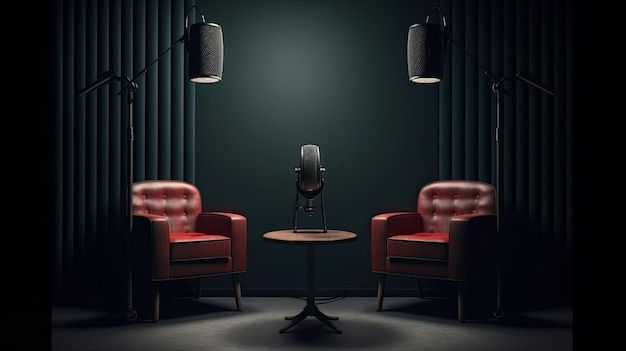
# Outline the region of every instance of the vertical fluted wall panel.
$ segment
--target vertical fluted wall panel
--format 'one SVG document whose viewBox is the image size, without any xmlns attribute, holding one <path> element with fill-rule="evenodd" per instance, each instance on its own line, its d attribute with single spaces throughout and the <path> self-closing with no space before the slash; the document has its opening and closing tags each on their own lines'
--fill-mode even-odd
<svg viewBox="0 0 626 351">
<path fill-rule="evenodd" d="M 146 0 L 125 1 L 119 0 L 67 0 L 55 2 L 53 35 L 54 53 L 51 65 L 55 148 L 53 232 L 53 279 L 56 299 L 86 296 L 85 292 L 94 293 L 95 288 L 123 295 L 123 262 L 124 188 L 127 172 L 127 135 L 128 117 L 126 96 L 117 95 L 123 84 L 114 82 L 80 98 L 77 93 L 104 72 L 110 71 L 117 75 L 132 77 L 184 33 L 184 10 L 196 2 L 179 0 L 164 1 Z M 139 88 L 134 106 L 135 127 L 134 180 L 175 178 L 194 182 L 195 178 L 195 115 L 195 91 L 186 78 L 184 47 L 181 43 L 175 49 L 138 81 Z"/>
<path fill-rule="evenodd" d="M 159 83 L 158 79 L 159 69 L 159 65 L 149 70 L 145 76 L 145 92 L 146 96 L 145 121 L 145 144 L 146 162 L 145 179 L 158 179 L 159 152 L 158 141 L 159 131 L 158 120 L 159 115 L 158 108 L 158 99 Z M 159 2 L 146 0 L 146 27 L 145 31 L 146 49 L 146 64 L 150 63 L 158 57 L 158 8 Z"/>
<path fill-rule="evenodd" d="M 63 147 L 63 186 L 64 192 L 63 203 L 63 207 L 70 210 L 63 210 L 63 260 L 65 279 L 71 279 L 74 274 L 75 253 L 74 248 L 75 233 L 74 212 L 74 142 L 75 138 L 74 129 L 75 122 L 74 115 L 74 95 L 63 94 L 63 139 L 62 143 Z M 74 21 L 63 22 L 63 86 L 64 91 L 75 89 L 74 88 Z M 67 1 L 64 5 L 63 12 L 63 16 L 74 16 L 74 1 Z"/>
<path fill-rule="evenodd" d="M 144 89 L 139 89 L 136 98 L 136 103 L 134 104 L 135 136 L 135 146 L 134 171 L 136 179 L 147 179 L 146 172 L 147 167 L 146 158 L 146 92 L 148 88 L 146 81 L 146 76 L 143 76 L 138 79 L 138 85 L 146 88 Z M 132 72 L 139 72 L 147 64 L 146 59 L 146 0 L 137 0 L 133 2 L 133 32 L 132 49 L 133 53 L 132 68 Z"/>
<path fill-rule="evenodd" d="M 195 83 L 193 83 L 189 80 L 185 78 L 184 83 L 184 164 L 184 175 L 187 180 L 194 183 L 196 171 L 195 164 L 195 139 L 195 121 L 196 117 L 195 98 Z M 189 14 L 189 19 L 190 23 L 196 23 L 196 11 L 191 11 Z M 184 8 L 188 9 L 195 4 L 195 0 L 185 0 Z"/>
<path fill-rule="evenodd" d="M 184 64 L 185 55 L 183 45 L 179 45 L 171 51 L 171 147 L 171 179 L 184 179 L 184 81 L 185 83 Z M 171 40 L 174 41 L 181 37 L 182 31 L 184 27 L 184 0 L 173 0 L 171 7 Z"/>
<path fill-rule="evenodd" d="M 486 93 L 491 89 L 490 82 L 484 75 L 483 72 L 478 72 L 478 84 L 475 96 L 478 102 L 478 179 L 487 182 L 492 182 L 491 170 L 495 163 L 492 164 L 494 147 L 493 128 L 491 114 L 491 99 L 490 94 Z M 478 60 L 489 67 L 491 60 L 490 50 L 491 42 L 491 8 L 489 0 L 479 0 L 478 7 Z"/>
<path fill-rule="evenodd" d="M 449 18 L 452 37 L 459 45 L 453 45 L 444 70 L 444 78 L 439 87 L 439 175 L 441 179 L 476 179 L 495 183 L 495 98 L 488 81 L 476 67 L 474 59 L 464 55 L 463 50 L 476 57 L 498 78 L 520 73 L 556 91 L 554 98 L 515 80 L 505 83 L 502 121 L 503 133 L 501 148 L 503 155 L 502 191 L 504 199 L 502 206 L 503 235 L 508 256 L 508 300 L 535 300 L 551 296 L 556 288 L 566 286 L 571 273 L 572 223 L 573 218 L 572 199 L 573 142 L 572 91 L 573 84 L 572 31 L 572 2 L 568 0 L 500 0 L 456 1 L 440 1 Z"/>
<path fill-rule="evenodd" d="M 456 45 L 451 45 L 451 55 L 452 69 L 450 77 L 452 86 L 451 93 L 452 114 L 451 119 L 451 175 L 453 179 L 461 179 L 465 178 L 465 115 L 465 56 L 463 50 L 465 43 L 465 0 L 452 0 L 452 7 L 452 36 L 458 44 Z M 456 80 L 454 77 L 460 77 Z"/>
<path fill-rule="evenodd" d="M 452 73 L 452 53 L 449 44 L 446 48 L 446 56 L 444 61 L 443 74 L 443 78 L 440 83 L 439 94 L 439 119 L 438 123 L 439 155 L 439 177 L 442 179 L 448 179 L 452 177 L 451 155 L 452 153 L 451 149 L 452 145 L 451 141 L 452 137 L 451 130 L 452 110 L 451 106 L 452 86 L 451 71 Z M 449 16 L 453 15 L 453 9 L 451 5 L 451 0 L 443 0 L 440 5 L 444 11 Z M 451 21 L 448 25 L 451 32 L 455 25 Z"/>
<path fill-rule="evenodd" d="M 165 55 L 158 62 L 158 137 L 158 179 L 171 179 L 171 107 L 172 103 L 171 98 L 171 55 Z M 160 25 L 158 27 L 158 53 L 162 52 L 168 48 L 171 44 L 171 1 L 161 1 L 158 5 L 158 21 Z"/>
<path fill-rule="evenodd" d="M 51 86 L 52 94 L 52 115 L 54 119 L 54 162 L 56 166 L 53 171 L 53 207 L 52 230 L 53 236 L 52 240 L 53 246 L 52 250 L 53 264 L 53 287 L 55 294 L 55 298 L 59 299 L 59 294 L 62 290 L 63 282 L 63 188 L 63 146 L 63 51 L 58 49 L 63 46 L 63 4 L 59 2 L 54 4 L 53 11 L 54 20 L 53 37 L 53 47 L 58 48 L 53 52 L 52 63 L 52 77 L 53 81 Z"/>
<path fill-rule="evenodd" d="M 479 71 L 475 63 L 468 60 L 464 60 L 465 80 L 464 114 L 465 119 L 464 123 L 465 129 L 465 143 L 464 148 L 465 154 L 464 158 L 465 162 L 465 166 L 464 173 L 466 178 L 473 179 L 478 179 L 478 106 L 478 91 L 477 74 Z M 475 54 L 478 50 L 478 17 L 477 12 L 478 8 L 478 4 L 477 0 L 469 0 L 465 2 L 465 49 Z"/>
</svg>

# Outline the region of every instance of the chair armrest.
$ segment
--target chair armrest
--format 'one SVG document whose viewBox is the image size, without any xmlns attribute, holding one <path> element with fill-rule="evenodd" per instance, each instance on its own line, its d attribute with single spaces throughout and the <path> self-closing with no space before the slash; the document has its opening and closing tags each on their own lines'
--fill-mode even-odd
<svg viewBox="0 0 626 351">
<path fill-rule="evenodd" d="M 231 239 L 231 254 L 233 265 L 233 271 L 242 272 L 246 270 L 247 264 L 247 218 L 238 214 L 222 212 L 206 212 L 199 214 L 196 223 L 196 231 L 208 234 L 215 234 L 227 236 Z"/>
<path fill-rule="evenodd" d="M 467 214 L 453 217 L 450 222 L 449 235 L 449 278 L 461 280 L 477 278 L 482 275 L 486 276 L 489 271 L 495 267 L 495 261 L 496 215 L 472 214 Z"/>
<path fill-rule="evenodd" d="M 381 272 L 385 271 L 386 250 L 387 246 L 386 239 L 391 236 L 414 233 L 422 231 L 422 217 L 416 212 L 395 212 L 381 214 L 374 216 L 371 221 L 371 254 L 372 270 Z"/>
<path fill-rule="evenodd" d="M 133 223 L 132 248 L 131 255 L 132 253 L 133 270 L 139 274 L 142 278 L 159 279 L 165 279 L 169 278 L 170 253 L 169 244 L 169 223 L 166 217 L 152 214 L 142 214 L 140 215 L 133 215 Z"/>
</svg>

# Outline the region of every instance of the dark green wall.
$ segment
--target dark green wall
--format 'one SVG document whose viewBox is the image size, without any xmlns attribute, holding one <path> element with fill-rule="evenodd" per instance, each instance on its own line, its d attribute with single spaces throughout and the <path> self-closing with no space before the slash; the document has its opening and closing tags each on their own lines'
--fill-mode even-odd
<svg viewBox="0 0 626 351">
<path fill-rule="evenodd" d="M 425 183 L 438 178 L 493 180 L 495 171 L 493 134 L 494 106 L 486 80 L 458 47 L 448 53 L 444 78 L 439 86 L 409 84 L 406 69 L 406 37 L 409 24 L 423 22 L 436 0 L 429 1 L 199 1 L 209 20 L 224 27 L 225 51 L 224 81 L 215 85 L 194 85 L 184 78 L 184 54 L 179 46 L 141 80 L 136 108 L 135 179 L 185 179 L 198 185 L 203 193 L 206 210 L 231 210 L 249 217 L 249 272 L 243 277 L 244 291 L 304 287 L 304 249 L 262 242 L 261 235 L 266 231 L 290 226 L 294 173 L 300 144 L 315 143 L 321 146 L 323 164 L 328 168 L 326 192 L 330 227 L 356 231 L 361 237 L 354 243 L 320 248 L 319 281 L 321 288 L 350 289 L 374 289 L 374 280 L 370 273 L 369 220 L 374 213 L 414 209 L 418 189 Z M 124 179 L 124 101 L 116 97 L 118 83 L 80 99 L 75 92 L 107 68 L 126 75 L 137 71 L 182 32 L 182 14 L 195 0 L 160 2 L 153 0 L 61 0 L 53 2 L 51 41 L 52 104 L 51 153 L 52 170 L 52 273 L 55 297 L 88 300 L 94 294 L 123 306 L 124 289 L 121 230 L 121 184 Z M 555 98 L 510 82 L 504 104 L 504 135 L 503 224 L 508 246 L 504 301 L 539 301 L 571 294 L 574 190 L 573 51 L 574 10 L 572 0 L 442 0 L 454 38 L 498 76 L 520 71 L 557 91 Z M 207 292 L 230 286 L 229 279 L 207 278 Z M 411 287 L 411 279 L 392 279 L 390 287 Z"/>
<path fill-rule="evenodd" d="M 327 168 L 326 204 L 329 227 L 354 231 L 360 238 L 352 243 L 318 248 L 318 287 L 323 288 L 348 289 L 374 289 L 375 283 L 370 268 L 370 218 L 377 213 L 393 210 L 411 210 L 415 208 L 418 189 L 427 182 L 435 180 L 438 174 L 437 151 L 437 86 L 409 84 L 406 63 L 406 41 L 409 24 L 423 21 L 434 2 L 342 1 L 197 1 L 210 20 L 223 26 L 225 46 L 223 82 L 213 85 L 196 86 L 196 182 L 202 192 L 205 210 L 228 210 L 245 214 L 248 219 L 248 272 L 243 278 L 243 289 L 268 289 L 305 287 L 305 248 L 265 243 L 261 236 L 266 231 L 290 227 L 295 176 L 293 170 L 299 159 L 299 146 L 306 143 L 320 145 L 323 165 Z M 228 286 L 228 280 L 213 278 L 205 286 Z M 391 286 L 410 286 L 411 280 L 393 280 Z"/>
</svg>

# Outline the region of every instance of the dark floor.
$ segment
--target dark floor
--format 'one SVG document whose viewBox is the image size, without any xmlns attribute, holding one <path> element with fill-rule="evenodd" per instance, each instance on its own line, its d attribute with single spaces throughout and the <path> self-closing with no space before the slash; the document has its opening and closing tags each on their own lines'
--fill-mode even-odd
<svg viewBox="0 0 626 351">
<path fill-rule="evenodd" d="M 293 315 L 301 310 L 305 302 L 291 298 L 244 297 L 244 312 L 233 311 L 233 298 L 206 297 L 196 300 L 169 301 L 163 304 L 161 321 L 157 323 L 114 324 L 100 312 L 68 307 L 54 307 L 52 311 L 52 350 L 168 350 L 203 350 L 311 350 L 315 349 L 406 350 L 571 350 L 573 346 L 572 327 L 572 309 L 565 308 L 531 312 L 507 321 L 457 323 L 454 301 L 397 297 L 385 299 L 385 312 L 375 312 L 376 298 L 352 297 L 319 306 L 324 313 L 341 317 L 335 324 L 344 331 L 342 335 L 334 334 L 311 316 L 286 334 L 279 334 L 277 330 L 286 325 L 284 315 Z"/>
</svg>

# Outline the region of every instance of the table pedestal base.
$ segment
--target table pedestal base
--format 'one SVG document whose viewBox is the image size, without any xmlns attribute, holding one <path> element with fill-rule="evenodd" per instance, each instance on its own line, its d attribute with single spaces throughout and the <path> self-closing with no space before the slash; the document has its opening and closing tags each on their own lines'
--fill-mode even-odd
<svg viewBox="0 0 626 351">
<path fill-rule="evenodd" d="M 307 304 L 303 310 L 298 314 L 294 316 L 286 316 L 284 320 L 291 320 L 291 323 L 287 326 L 281 329 L 278 333 L 284 333 L 302 321 L 309 316 L 315 317 L 337 333 L 341 335 L 342 331 L 336 327 L 332 321 L 334 320 L 338 320 L 339 318 L 335 316 L 329 316 L 320 311 L 315 304 Z"/>
<path fill-rule="evenodd" d="M 315 276 L 314 272 L 315 266 L 315 256 L 314 245 L 307 245 L 307 304 L 303 310 L 297 315 L 284 317 L 287 320 L 291 320 L 290 324 L 279 331 L 282 334 L 296 325 L 309 316 L 315 317 L 338 334 L 343 332 L 335 326 L 331 321 L 340 319 L 338 317 L 326 315 L 320 311 L 315 303 Z"/>
<path fill-rule="evenodd" d="M 326 232 L 302 231 L 295 232 L 292 230 L 281 230 L 264 233 L 263 238 L 270 241 L 295 244 L 306 245 L 307 249 L 307 292 L 306 305 L 301 312 L 293 316 L 288 316 L 284 319 L 290 321 L 289 325 L 279 330 L 281 334 L 286 332 L 300 323 L 309 316 L 314 317 L 330 328 L 333 332 L 340 334 L 343 332 L 336 327 L 333 322 L 340 318 L 333 316 L 329 316 L 321 312 L 316 304 L 315 297 L 315 245 L 321 244 L 340 243 L 356 240 L 357 236 L 355 233 L 345 231 L 328 229 Z M 325 299 L 329 302 L 333 299 Z"/>
</svg>

